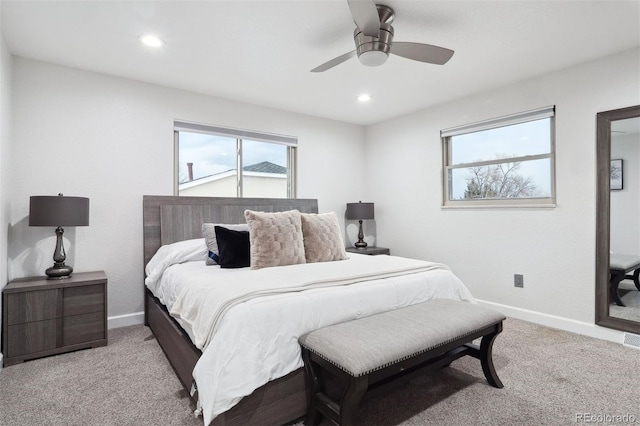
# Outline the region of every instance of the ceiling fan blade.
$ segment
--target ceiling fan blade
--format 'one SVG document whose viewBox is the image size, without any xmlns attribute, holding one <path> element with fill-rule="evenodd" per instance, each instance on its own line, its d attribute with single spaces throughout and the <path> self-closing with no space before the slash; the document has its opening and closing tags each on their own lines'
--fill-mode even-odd
<svg viewBox="0 0 640 426">
<path fill-rule="evenodd" d="M 340 64 L 344 62 L 352 57 L 356 55 L 356 51 L 354 50 L 352 51 L 337 57 L 311 70 L 311 72 L 323 72 Z"/>
<path fill-rule="evenodd" d="M 453 56 L 454 52 L 453 50 L 427 44 L 408 42 L 393 42 L 390 53 L 409 59 L 422 62 L 443 65 Z"/>
<path fill-rule="evenodd" d="M 373 0 L 347 0 L 355 23 L 363 32 L 365 36 L 378 37 L 380 28 L 380 19 L 376 5 Z"/>
</svg>

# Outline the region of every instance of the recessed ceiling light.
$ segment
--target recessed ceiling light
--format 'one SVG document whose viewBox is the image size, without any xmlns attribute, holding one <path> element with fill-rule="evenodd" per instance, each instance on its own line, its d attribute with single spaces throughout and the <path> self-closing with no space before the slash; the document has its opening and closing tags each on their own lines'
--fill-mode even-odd
<svg viewBox="0 0 640 426">
<path fill-rule="evenodd" d="M 147 46 L 152 47 L 160 47 L 164 45 L 166 45 L 165 44 L 164 40 L 163 40 L 158 37 L 154 35 L 149 34 L 140 37 L 141 42 Z"/>
<path fill-rule="evenodd" d="M 358 96 L 357 99 L 360 102 L 367 102 L 371 100 L 371 96 L 369 94 L 363 93 Z"/>
</svg>

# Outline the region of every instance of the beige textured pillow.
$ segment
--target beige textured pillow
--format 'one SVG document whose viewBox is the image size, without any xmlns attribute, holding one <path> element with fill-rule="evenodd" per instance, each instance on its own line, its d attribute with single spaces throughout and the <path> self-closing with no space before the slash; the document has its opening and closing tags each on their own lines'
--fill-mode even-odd
<svg viewBox="0 0 640 426">
<path fill-rule="evenodd" d="M 342 234 L 339 228 L 339 223 L 335 212 L 319 214 L 301 214 L 305 253 L 307 263 L 322 262 L 345 260 L 347 257 Z"/>
<path fill-rule="evenodd" d="M 281 212 L 260 212 L 245 210 L 244 215 L 249 228 L 250 246 L 250 265 L 251 269 L 306 263 L 300 212 L 296 210 Z"/>
</svg>

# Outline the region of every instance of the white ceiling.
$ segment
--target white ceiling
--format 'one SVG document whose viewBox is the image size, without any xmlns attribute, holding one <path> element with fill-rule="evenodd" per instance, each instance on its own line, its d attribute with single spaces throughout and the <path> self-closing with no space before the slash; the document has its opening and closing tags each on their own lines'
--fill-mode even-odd
<svg viewBox="0 0 640 426">
<path fill-rule="evenodd" d="M 612 121 L 611 124 L 612 136 L 628 135 L 633 134 L 640 134 L 640 117 L 636 117 L 632 118 Z"/>
<path fill-rule="evenodd" d="M 355 29 L 346 0 L 299 1 L 12 1 L 2 0 L 2 29 L 11 52 L 15 55 L 260 105 L 353 123 L 366 125 L 617 52 L 640 46 L 640 0 L 470 1 L 383 1 L 396 10 L 395 40 L 428 43 L 456 50 L 453 58 L 443 66 L 424 64 L 392 55 L 384 66 L 375 68 L 363 67 L 355 58 L 324 73 L 309 73 L 310 69 L 354 48 L 352 33 Z M 139 44 L 138 37 L 148 32 L 156 33 L 167 42 L 162 50 L 151 50 Z M 354 98 L 363 91 L 372 95 L 372 102 L 360 105 Z"/>
</svg>

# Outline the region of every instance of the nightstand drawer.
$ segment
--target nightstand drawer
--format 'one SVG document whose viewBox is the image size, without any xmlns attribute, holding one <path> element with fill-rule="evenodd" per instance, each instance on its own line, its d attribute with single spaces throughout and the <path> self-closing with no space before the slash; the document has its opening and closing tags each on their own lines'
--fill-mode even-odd
<svg viewBox="0 0 640 426">
<path fill-rule="evenodd" d="M 7 331 L 7 336 L 8 344 L 6 349 L 8 358 L 27 354 L 36 353 L 53 349 L 58 348 L 58 331 L 62 322 L 62 318 L 49 320 L 32 322 L 8 326 Z"/>
<path fill-rule="evenodd" d="M 103 271 L 73 273 L 69 278 L 55 280 L 39 277 L 18 278 L 8 283 L 2 290 L 2 346 L 0 350 L 4 355 L 3 363 L 5 367 L 31 359 L 77 350 L 107 345 L 108 338 L 107 323 L 107 277 Z"/>
<path fill-rule="evenodd" d="M 65 346 L 94 341 L 106 339 L 105 332 L 105 327 L 104 314 L 102 311 L 88 314 L 64 317 L 63 336 L 63 345 Z"/>
<path fill-rule="evenodd" d="M 105 300 L 105 286 L 100 284 L 68 288 L 64 288 L 64 317 L 96 312 L 104 312 Z"/>
<path fill-rule="evenodd" d="M 44 290 L 21 293 L 8 294 L 7 313 L 8 317 L 7 319 L 8 325 L 20 324 L 22 323 L 54 319 L 62 316 L 62 290 L 58 289 L 53 289 L 49 290 Z"/>
</svg>

